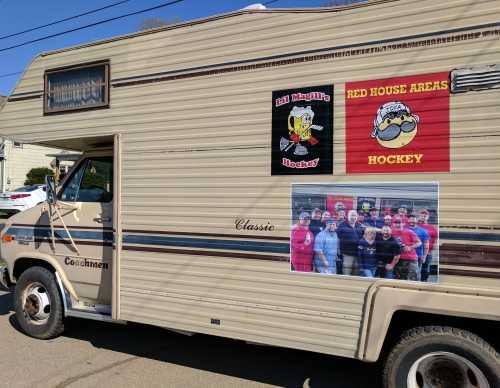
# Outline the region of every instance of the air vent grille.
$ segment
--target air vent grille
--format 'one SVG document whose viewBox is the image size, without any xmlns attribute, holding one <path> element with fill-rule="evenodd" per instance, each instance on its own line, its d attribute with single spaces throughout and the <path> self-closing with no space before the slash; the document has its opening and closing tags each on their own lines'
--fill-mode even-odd
<svg viewBox="0 0 500 388">
<path fill-rule="evenodd" d="M 500 65 L 490 65 L 488 66 L 484 66 L 460 69 L 453 70 L 451 73 L 451 92 L 456 93 L 481 90 L 489 89 L 500 88 Z"/>
</svg>

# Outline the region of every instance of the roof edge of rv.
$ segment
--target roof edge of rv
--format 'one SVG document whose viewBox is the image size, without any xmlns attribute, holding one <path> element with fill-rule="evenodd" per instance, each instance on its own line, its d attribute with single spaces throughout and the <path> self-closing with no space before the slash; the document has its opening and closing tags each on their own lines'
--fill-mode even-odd
<svg viewBox="0 0 500 388">
<path fill-rule="evenodd" d="M 395 2 L 400 0 L 366 0 L 360 2 L 337 6 L 329 7 L 286 8 L 247 9 L 240 9 L 233 11 L 190 20 L 147 30 L 130 33 L 95 41 L 53 50 L 40 53 L 39 56 L 47 56 L 57 54 L 62 52 L 76 50 L 92 46 L 104 44 L 121 40 L 133 38 L 165 31 L 210 22 L 215 20 L 228 18 L 244 14 L 261 13 L 309 13 L 332 12 L 337 12 L 349 10 L 357 8 L 362 8 L 379 4 Z"/>
</svg>

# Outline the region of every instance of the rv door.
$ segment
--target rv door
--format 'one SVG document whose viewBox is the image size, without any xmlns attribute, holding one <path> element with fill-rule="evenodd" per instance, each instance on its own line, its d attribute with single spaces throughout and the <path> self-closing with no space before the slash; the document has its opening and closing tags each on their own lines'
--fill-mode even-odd
<svg viewBox="0 0 500 388">
<path fill-rule="evenodd" d="M 54 248 L 57 258 L 61 260 L 67 276 L 74 286 L 80 297 L 101 303 L 109 304 L 111 299 L 111 277 L 113 233 L 112 229 L 113 221 L 113 156 L 98 156 L 84 158 L 76 167 L 69 178 L 65 181 L 58 193 L 57 207 L 68 230 L 63 227 L 63 223 L 56 215 L 53 224 L 57 231 Z M 71 243 L 70 235 L 76 246 L 76 251 Z"/>
</svg>

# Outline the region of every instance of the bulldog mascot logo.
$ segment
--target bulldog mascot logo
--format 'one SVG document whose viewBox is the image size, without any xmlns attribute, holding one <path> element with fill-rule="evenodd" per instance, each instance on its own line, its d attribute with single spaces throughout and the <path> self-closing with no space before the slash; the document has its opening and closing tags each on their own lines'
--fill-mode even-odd
<svg viewBox="0 0 500 388">
<path fill-rule="evenodd" d="M 322 131 L 324 127 L 317 125 L 313 125 L 314 113 L 310 106 L 304 107 L 294 106 L 288 117 L 288 123 L 289 139 L 282 137 L 280 141 L 280 150 L 283 152 L 288 152 L 294 145 L 295 147 L 293 153 L 295 155 L 308 155 L 308 148 L 304 145 L 300 143 L 304 142 L 314 146 L 320 142 L 312 134 L 312 130 Z"/>
<path fill-rule="evenodd" d="M 394 149 L 403 147 L 409 144 L 415 138 L 419 121 L 419 117 L 411 112 L 410 108 L 402 102 L 397 101 L 394 101 L 383 104 L 378 110 L 374 122 L 374 128 L 370 136 L 376 139 L 382 147 Z"/>
</svg>

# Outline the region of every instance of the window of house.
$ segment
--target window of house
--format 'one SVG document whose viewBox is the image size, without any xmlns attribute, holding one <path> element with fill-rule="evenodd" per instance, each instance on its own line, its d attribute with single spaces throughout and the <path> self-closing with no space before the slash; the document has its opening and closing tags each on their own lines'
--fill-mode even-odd
<svg viewBox="0 0 500 388">
<path fill-rule="evenodd" d="M 68 68 L 45 71 L 45 79 L 44 112 L 45 114 L 61 112 L 74 111 L 85 109 L 100 108 L 109 106 L 109 62 L 105 62 L 76 66 Z"/>
</svg>

